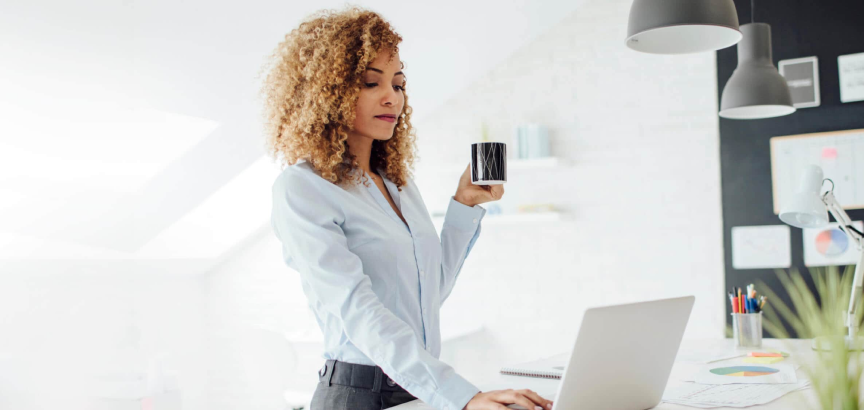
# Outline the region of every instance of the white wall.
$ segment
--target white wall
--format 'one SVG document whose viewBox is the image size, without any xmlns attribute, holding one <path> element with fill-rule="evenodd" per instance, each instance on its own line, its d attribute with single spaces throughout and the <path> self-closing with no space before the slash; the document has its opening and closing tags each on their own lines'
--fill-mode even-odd
<svg viewBox="0 0 864 410">
<path fill-rule="evenodd" d="M 155 410 L 203 409 L 207 407 L 205 336 L 203 301 L 199 278 L 189 276 L 165 275 L 155 272 L 145 275 L 117 271 L 87 274 L 67 274 L 61 270 L 42 273 L 7 271 L 0 272 L 0 408 L 29 410 L 62 408 L 71 410 L 120 409 L 141 409 L 141 400 L 133 397 L 122 398 L 114 394 L 125 391 L 151 397 Z M 119 386 L 134 386 L 136 381 L 141 389 L 124 389 Z"/>
<path fill-rule="evenodd" d="M 591 306 L 693 294 L 697 299 L 686 337 L 723 336 L 724 300 L 715 54 L 660 56 L 639 54 L 623 46 L 630 0 L 593 0 L 522 48 L 484 78 L 460 92 L 434 112 L 416 116 L 420 159 L 415 177 L 430 211 L 443 210 L 463 168 L 451 169 L 441 164 L 466 163 L 468 144 L 479 139 L 479 120 L 487 119 L 493 139 L 510 142 L 512 127 L 520 121 L 534 121 L 550 126 L 553 151 L 574 164 L 566 169 L 511 171 L 501 205 L 507 212 L 526 202 L 551 202 L 568 211 L 572 218 L 564 223 L 485 225 L 442 314 L 442 328 L 458 327 L 457 321 L 479 321 L 485 330 L 445 343 L 441 357 L 478 384 L 493 375 L 501 364 L 565 350 L 573 341 L 582 311 Z M 277 240 L 266 230 L 203 279 L 208 302 L 209 325 L 213 333 L 210 387 L 213 408 L 275 409 L 282 390 L 312 391 L 321 362 L 317 343 L 288 343 L 279 333 L 317 330 L 308 313 L 298 275 L 283 265 Z"/>
<path fill-rule="evenodd" d="M 211 403 L 209 409 L 283 409 L 285 402 L 282 394 L 287 390 L 312 393 L 317 383 L 316 371 L 323 364 L 321 344 L 290 341 L 286 337 L 300 333 L 320 335 L 301 288 L 299 275 L 284 264 L 279 242 L 268 226 L 252 237 L 214 270 L 201 279 L 207 298 L 207 321 L 211 334 L 209 343 L 211 356 L 208 385 Z"/>
<path fill-rule="evenodd" d="M 572 219 L 563 223 L 485 225 L 453 293 L 443 308 L 442 322 L 471 316 L 483 319 L 490 342 L 484 358 L 453 363 L 460 372 L 482 379 L 503 362 L 529 360 L 541 352 L 563 351 L 571 346 L 583 310 L 591 306 L 693 294 L 697 299 L 685 337 L 723 336 L 723 262 L 715 53 L 669 56 L 646 55 L 629 50 L 624 44 L 630 0 L 593 0 L 525 47 L 478 82 L 471 85 L 417 123 L 421 158 L 416 178 L 430 209 L 441 209 L 457 184 L 458 172 L 442 172 L 436 164 L 468 161 L 469 142 L 479 141 L 478 121 L 488 121 L 491 139 L 511 143 L 512 127 L 522 121 L 539 122 L 550 127 L 552 151 L 573 163 L 564 169 L 509 171 L 502 207 L 506 212 L 523 203 L 552 203 L 570 212 Z"/>
</svg>

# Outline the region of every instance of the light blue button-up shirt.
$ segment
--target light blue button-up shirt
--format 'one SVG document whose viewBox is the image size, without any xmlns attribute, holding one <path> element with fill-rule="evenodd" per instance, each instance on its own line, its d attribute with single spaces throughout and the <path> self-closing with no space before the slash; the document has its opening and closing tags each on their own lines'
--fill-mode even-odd
<svg viewBox="0 0 864 410">
<path fill-rule="evenodd" d="M 320 177 L 308 162 L 302 160 L 284 169 L 273 184 L 272 228 L 283 245 L 283 257 L 288 266 L 299 272 L 304 293 L 324 335 L 324 358 L 353 363 L 380 366 L 389 377 L 416 397 L 438 409 L 461 410 L 480 389 L 453 371 L 452 367 L 439 360 L 441 345 L 439 314 L 441 305 L 450 294 L 464 261 L 480 233 L 481 220 L 487 210 L 478 205 L 470 207 L 451 199 L 445 216 L 440 239 L 416 185 L 409 179 L 402 191 L 379 170 L 385 185 L 407 223 L 401 220 L 372 179 L 368 180 L 368 187 L 360 183 L 348 186 L 338 186 Z"/>
</svg>

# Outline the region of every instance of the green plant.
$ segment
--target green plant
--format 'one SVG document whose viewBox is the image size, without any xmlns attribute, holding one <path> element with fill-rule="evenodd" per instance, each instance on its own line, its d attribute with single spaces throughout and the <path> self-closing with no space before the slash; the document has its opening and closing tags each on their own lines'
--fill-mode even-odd
<svg viewBox="0 0 864 410">
<path fill-rule="evenodd" d="M 856 410 L 862 408 L 859 396 L 860 381 L 862 376 L 861 351 L 847 351 L 845 338 L 847 331 L 845 324 L 853 277 L 854 267 L 847 267 L 842 275 L 836 266 L 825 268 L 815 268 L 810 271 L 816 291 L 815 295 L 797 269 L 791 269 L 788 273 L 782 269 L 775 271 L 792 303 L 791 307 L 762 282 L 759 287 L 769 300 L 765 305 L 763 326 L 768 333 L 777 338 L 789 338 L 789 333 L 783 322 L 787 323 L 800 338 L 817 338 L 820 348 L 810 361 L 798 361 L 809 378 L 816 393 L 822 409 L 827 410 L 841 409 L 846 410 Z M 863 311 L 860 303 L 854 318 L 860 325 Z"/>
</svg>

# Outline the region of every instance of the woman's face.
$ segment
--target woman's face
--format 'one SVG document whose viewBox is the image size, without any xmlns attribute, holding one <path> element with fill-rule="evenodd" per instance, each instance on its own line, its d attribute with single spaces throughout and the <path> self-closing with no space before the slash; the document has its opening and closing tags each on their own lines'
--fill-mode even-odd
<svg viewBox="0 0 864 410">
<path fill-rule="evenodd" d="M 397 52 L 391 60 L 389 50 L 382 50 L 377 55 L 376 59 L 368 65 L 362 79 L 361 89 L 356 106 L 356 117 L 354 123 L 354 133 L 364 137 L 380 140 L 389 140 L 392 136 L 398 119 L 401 114 L 405 102 L 404 92 L 405 78 L 401 70 L 402 64 Z"/>
</svg>

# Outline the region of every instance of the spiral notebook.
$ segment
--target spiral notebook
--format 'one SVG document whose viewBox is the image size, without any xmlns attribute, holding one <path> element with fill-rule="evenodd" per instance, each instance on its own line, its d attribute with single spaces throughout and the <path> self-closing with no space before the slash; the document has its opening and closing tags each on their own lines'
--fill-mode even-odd
<svg viewBox="0 0 864 410">
<path fill-rule="evenodd" d="M 510 366 L 505 366 L 500 369 L 500 373 L 510 375 L 533 377 L 556 379 L 560 379 L 562 377 L 570 352 L 565 352 L 553 356 L 529 362 L 522 363 Z"/>
</svg>

